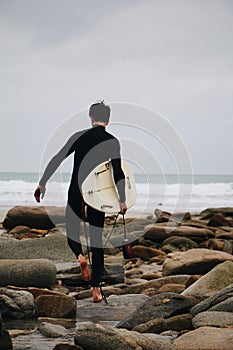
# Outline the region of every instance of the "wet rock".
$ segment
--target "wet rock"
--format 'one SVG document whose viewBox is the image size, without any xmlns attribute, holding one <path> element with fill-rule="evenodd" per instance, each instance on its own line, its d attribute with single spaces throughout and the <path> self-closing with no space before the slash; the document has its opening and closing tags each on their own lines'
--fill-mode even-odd
<svg viewBox="0 0 233 350">
<path fill-rule="evenodd" d="M 60 343 L 56 345 L 53 349 L 54 350 L 84 350 L 83 348 L 77 345 L 70 344 L 66 343 Z"/>
<path fill-rule="evenodd" d="M 19 225 L 23 225 L 28 226 L 32 228 L 46 229 L 53 228 L 56 224 L 65 222 L 65 208 L 55 207 L 28 206 L 16 206 L 9 210 L 3 222 L 3 226 L 8 229 L 11 229 Z"/>
<path fill-rule="evenodd" d="M 198 248 L 199 249 L 193 249 L 186 252 L 180 252 L 172 253 L 168 254 L 163 266 L 163 276 L 178 274 L 204 274 L 211 270 L 216 265 L 225 261 L 233 261 L 233 256 L 224 252 Z"/>
<path fill-rule="evenodd" d="M 218 292 L 212 296 L 209 297 L 202 301 L 198 304 L 191 308 L 190 313 L 194 316 L 199 313 L 202 312 L 211 310 L 215 311 L 217 311 L 212 309 L 218 306 L 218 304 L 233 298 L 233 284 L 230 285 Z M 232 310 L 232 304 L 230 304 L 231 306 L 231 312 Z M 218 310 L 221 311 L 227 311 L 225 310 Z"/>
<path fill-rule="evenodd" d="M 56 268 L 53 262 L 46 259 L 33 259 L 29 260 L 0 260 L 0 287 L 11 285 L 22 287 L 34 286 L 39 287 L 50 287 L 56 283 Z"/>
<path fill-rule="evenodd" d="M 138 294 L 130 295 L 125 295 L 119 296 L 113 295 L 108 298 L 108 306 L 102 303 L 93 303 L 92 299 L 88 299 L 84 300 L 78 302 L 77 315 L 77 319 L 85 317 L 85 319 L 91 321 L 96 320 L 106 321 L 110 320 L 115 321 L 119 321 L 127 317 L 131 313 L 132 313 L 146 301 L 150 298 L 145 295 Z"/>
<path fill-rule="evenodd" d="M 203 297 L 208 297 L 222 289 L 233 283 L 233 261 L 227 261 L 217 265 L 210 271 L 195 282 L 192 285 L 182 292 L 182 295 L 188 296 L 189 295 L 193 295 Z"/>
<path fill-rule="evenodd" d="M 129 331 L 121 329 L 117 329 L 108 327 L 104 327 L 98 324 L 89 324 L 85 325 L 82 325 L 77 328 L 74 340 L 75 340 L 75 344 L 83 346 L 85 349 L 92 350 L 100 349 L 103 350 L 141 350 L 139 349 L 148 350 L 176 350 L 175 347 L 166 340 L 163 341 L 161 337 L 153 334 L 142 334 L 137 332 Z"/>
<path fill-rule="evenodd" d="M 13 238 L 0 238 L 0 243 L 1 247 L 0 252 L 0 259 L 47 259 L 57 261 L 70 261 L 75 259 L 75 256 L 72 252 L 67 243 L 66 236 L 58 231 L 57 232 L 46 236 L 42 239 L 37 239 L 17 240 Z"/>
<path fill-rule="evenodd" d="M 229 312 L 213 311 L 205 311 L 207 312 L 202 312 L 198 314 L 194 317 L 192 321 L 194 328 L 197 328 L 205 326 L 222 327 L 229 326 L 233 326 L 233 313 Z"/>
<path fill-rule="evenodd" d="M 158 249 L 149 247 L 142 246 L 138 246 L 138 245 L 133 247 L 134 256 L 142 259 L 143 260 L 149 260 L 153 257 L 156 256 L 161 255 L 165 256 L 166 254 L 166 253 Z"/>
<path fill-rule="evenodd" d="M 161 333 L 168 330 L 178 331 L 185 330 L 189 330 L 193 329 L 192 320 L 192 316 L 189 314 L 182 314 L 184 315 L 179 315 L 168 318 L 167 319 L 159 318 L 151 320 L 143 324 L 141 324 L 133 328 L 133 330 L 142 333 Z"/>
<path fill-rule="evenodd" d="M 210 230 L 205 228 L 199 228 L 182 225 L 183 226 L 173 227 L 165 226 L 151 225 L 147 225 L 145 228 L 144 233 L 145 231 L 144 238 L 146 239 L 150 239 L 153 241 L 157 242 L 161 242 L 165 240 L 167 238 L 174 236 L 179 236 L 186 237 L 196 242 L 204 241 L 205 240 L 211 237 L 214 237 L 214 233 Z"/>
<path fill-rule="evenodd" d="M 167 318 L 172 316 L 178 313 L 187 311 L 192 305 L 192 303 L 189 299 L 178 294 L 172 293 L 163 293 L 152 297 L 148 300 L 134 312 L 130 314 L 127 318 L 121 321 L 117 326 L 117 328 L 122 328 L 131 329 L 140 324 L 145 323 L 152 319 L 157 318 Z"/>
<path fill-rule="evenodd" d="M 38 328 L 43 335 L 47 337 L 54 338 L 61 337 L 65 336 L 67 332 L 65 328 L 64 327 L 60 325 L 56 325 L 46 322 L 42 322 L 39 326 Z"/>
<path fill-rule="evenodd" d="M 174 340 L 173 344 L 177 347 L 178 350 L 221 350 L 232 350 L 233 338 L 233 329 L 209 327 L 201 327 L 197 329 L 189 332 L 181 336 Z"/>
<path fill-rule="evenodd" d="M 7 288 L 0 288 L 0 311 L 3 317 L 7 317 L 10 318 L 10 317 L 19 319 L 24 318 L 33 318 L 35 315 L 35 306 L 34 299 L 31 293 L 24 291 L 17 291 L 11 290 Z"/>
<path fill-rule="evenodd" d="M 64 295 L 59 296 L 57 295 L 41 295 L 35 299 L 35 303 L 37 312 L 37 316 L 49 317 L 56 318 L 70 318 L 75 317 L 76 313 L 77 306 L 77 302 L 75 298 Z"/>
<path fill-rule="evenodd" d="M 5 328 L 3 324 L 2 319 L 1 312 L 0 314 L 0 340 L 1 350 L 11 350 L 13 349 L 12 344 L 11 338 L 8 331 Z"/>
</svg>

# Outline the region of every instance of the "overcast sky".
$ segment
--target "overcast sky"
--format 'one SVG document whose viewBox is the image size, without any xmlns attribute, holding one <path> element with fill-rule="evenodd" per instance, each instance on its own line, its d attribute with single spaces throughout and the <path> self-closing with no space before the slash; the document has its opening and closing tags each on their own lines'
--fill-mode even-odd
<svg viewBox="0 0 233 350">
<path fill-rule="evenodd" d="M 103 99 L 109 104 L 118 102 L 139 105 L 156 111 L 165 117 L 182 139 L 190 155 L 195 174 L 233 174 L 232 152 L 233 146 L 233 79 L 233 4 L 232 0 L 100 0 L 96 1 L 64 0 L 0 0 L 0 31 L 1 63 L 0 67 L 1 85 L 0 95 L 1 117 L 1 127 L 0 146 L 1 152 L 0 171 L 38 171 L 43 150 L 56 129 L 70 116 L 81 110 L 87 109 L 89 105 L 99 99 Z M 152 130 L 157 130 L 152 116 L 151 121 L 146 119 L 147 127 Z M 128 114 L 125 121 L 133 123 L 133 116 Z M 61 145 L 68 135 L 61 135 Z M 118 118 L 115 112 L 112 122 L 117 122 Z M 142 117 L 141 123 L 143 128 L 145 121 Z M 113 130 L 117 136 L 117 127 Z M 77 130 L 82 124 L 77 123 Z"/>
</svg>

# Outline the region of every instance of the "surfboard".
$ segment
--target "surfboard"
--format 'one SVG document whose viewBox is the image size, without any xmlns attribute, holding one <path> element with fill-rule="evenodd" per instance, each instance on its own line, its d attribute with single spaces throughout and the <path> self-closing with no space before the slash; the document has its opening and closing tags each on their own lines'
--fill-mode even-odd
<svg viewBox="0 0 233 350">
<path fill-rule="evenodd" d="M 92 207 L 100 211 L 107 213 L 117 213 L 120 211 L 118 191 L 114 181 L 113 173 L 113 169 L 111 161 L 107 161 L 102 163 L 92 170 L 91 172 L 84 181 L 81 189 L 83 198 L 86 203 Z M 125 184 L 126 202 L 127 208 L 132 207 L 136 201 L 136 189 L 135 185 L 134 178 L 130 165 L 125 161 L 121 159 L 121 166 L 123 171 L 125 175 Z"/>
</svg>

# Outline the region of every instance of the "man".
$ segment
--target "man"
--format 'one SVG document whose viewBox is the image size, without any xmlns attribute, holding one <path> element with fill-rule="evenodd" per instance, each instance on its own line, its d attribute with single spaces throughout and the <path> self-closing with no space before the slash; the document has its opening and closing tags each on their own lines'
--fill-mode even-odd
<svg viewBox="0 0 233 350">
<path fill-rule="evenodd" d="M 46 189 L 46 183 L 56 170 L 63 160 L 74 152 L 74 160 L 71 181 L 68 192 L 68 200 L 66 210 L 66 222 L 67 240 L 70 247 L 78 259 L 81 268 L 82 276 L 85 281 L 91 281 L 93 298 L 93 302 L 101 302 L 102 296 L 99 288 L 104 265 L 104 255 L 102 245 L 102 235 L 105 213 L 99 211 L 87 205 L 87 220 L 89 221 L 90 233 L 90 241 L 92 256 L 92 276 L 82 249 L 80 238 L 80 224 L 83 219 L 84 209 L 84 203 L 81 192 L 81 185 L 90 172 L 98 165 L 105 161 L 111 160 L 113 168 L 113 173 L 119 196 L 120 213 L 125 214 L 127 210 L 125 199 L 125 177 L 121 167 L 120 145 L 118 140 L 112 135 L 106 131 L 110 116 L 110 107 L 101 102 L 91 105 L 89 111 L 89 115 L 91 119 L 92 127 L 75 133 L 55 156 L 49 162 L 40 181 L 38 186 L 35 191 L 34 196 L 38 203 L 41 197 L 43 199 Z"/>
</svg>

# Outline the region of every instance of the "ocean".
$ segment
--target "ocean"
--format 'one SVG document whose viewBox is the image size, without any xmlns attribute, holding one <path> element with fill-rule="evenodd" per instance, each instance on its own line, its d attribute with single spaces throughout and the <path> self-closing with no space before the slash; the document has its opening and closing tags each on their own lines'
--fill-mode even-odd
<svg viewBox="0 0 233 350">
<path fill-rule="evenodd" d="M 225 207 L 233 205 L 233 176 L 229 175 L 196 175 L 192 176 L 186 175 L 166 175 L 150 174 L 146 175 L 138 174 L 134 174 L 137 193 L 137 200 L 134 206 L 131 210 L 134 212 L 141 213 L 153 214 L 155 208 L 171 212 L 184 211 L 189 211 L 197 213 L 209 207 Z M 39 177 L 39 173 L 8 172 L 2 172 L 0 175 L 0 208 L 8 208 L 17 205 L 37 205 L 34 199 L 33 194 L 34 190 L 37 185 Z M 70 173 L 56 173 L 50 180 L 47 185 L 46 196 L 40 205 L 46 205 L 65 206 L 67 198 L 67 193 L 70 177 Z"/>
</svg>

